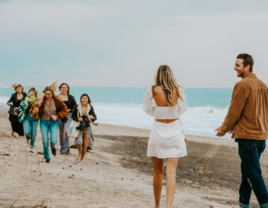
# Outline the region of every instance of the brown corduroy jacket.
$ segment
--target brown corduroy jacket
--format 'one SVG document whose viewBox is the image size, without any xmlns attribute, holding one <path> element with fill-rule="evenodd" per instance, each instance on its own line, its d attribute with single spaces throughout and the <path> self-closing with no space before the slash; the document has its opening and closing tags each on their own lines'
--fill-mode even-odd
<svg viewBox="0 0 268 208">
<path fill-rule="evenodd" d="M 68 109 L 64 102 L 58 97 L 54 95 L 53 96 L 52 98 L 54 99 L 57 111 L 56 109 L 56 117 L 61 120 L 65 123 L 69 120 L 68 119 L 66 116 L 68 115 Z M 38 113 L 40 118 L 43 114 L 43 113 L 45 105 L 45 97 L 40 107 L 39 106 L 39 111 Z M 33 105 L 29 111 L 29 112 L 31 115 L 34 109 Z M 33 120 L 36 121 L 36 119 Z"/>
<path fill-rule="evenodd" d="M 254 73 L 250 73 L 247 77 L 243 78 L 241 81 L 237 82 L 234 88 L 230 105 L 227 115 L 221 127 L 220 128 L 225 132 L 229 131 L 234 126 L 234 132 L 232 138 L 238 139 L 239 138 L 244 139 L 263 140 L 267 140 L 268 122 L 268 91 L 267 87 L 265 83 L 258 79 Z"/>
</svg>

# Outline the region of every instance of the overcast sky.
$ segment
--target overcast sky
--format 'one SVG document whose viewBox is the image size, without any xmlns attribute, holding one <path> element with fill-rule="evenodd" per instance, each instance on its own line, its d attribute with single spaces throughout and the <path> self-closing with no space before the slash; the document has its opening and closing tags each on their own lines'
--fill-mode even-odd
<svg viewBox="0 0 268 208">
<path fill-rule="evenodd" d="M 40 0 L 24 1 L 0 0 L 0 86 L 9 86 L 16 81 L 25 85 L 48 85 L 56 79 L 68 83 L 72 86 L 133 87 L 147 87 L 152 84 L 155 73 L 159 65 L 168 63 L 174 71 L 178 82 L 185 87 L 233 87 L 238 80 L 233 69 L 236 56 L 242 52 L 251 54 L 255 60 L 254 71 L 256 75 L 268 84 L 268 26 L 268 0 L 262 0 L 172 0 L 168 1 L 150 0 L 61 0 Z"/>
</svg>

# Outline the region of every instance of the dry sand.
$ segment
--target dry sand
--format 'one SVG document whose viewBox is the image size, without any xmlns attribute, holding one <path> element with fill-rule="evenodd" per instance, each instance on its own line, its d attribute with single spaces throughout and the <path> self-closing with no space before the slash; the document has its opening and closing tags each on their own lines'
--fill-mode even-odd
<svg viewBox="0 0 268 208">
<path fill-rule="evenodd" d="M 29 153 L 25 143 L 25 139 L 14 138 L 10 136 L 11 129 L 7 113 L 1 109 L 0 114 L 0 141 L 1 145 L 0 152 L 0 207 L 38 207 L 42 207 L 73 208 L 150 208 L 154 202 L 152 184 L 152 167 L 150 159 L 146 157 L 146 150 L 148 138 L 150 131 L 141 129 L 103 124 L 93 128 L 95 139 L 94 147 L 91 152 L 87 153 L 83 163 L 75 163 L 76 149 L 72 149 L 69 155 L 59 155 L 59 142 L 56 146 L 58 152 L 55 158 L 51 153 L 51 162 L 48 164 L 44 162 L 43 156 L 36 153 Z M 233 140 L 187 135 L 187 142 L 188 156 L 180 159 L 178 169 L 177 187 L 174 199 L 173 207 L 201 208 L 205 207 L 222 208 L 232 207 L 229 205 L 238 203 L 238 190 L 240 179 L 240 162 L 237 152 L 237 145 Z M 268 184 L 268 155 L 266 150 L 261 160 L 264 178 Z M 166 179 L 164 174 L 161 207 L 165 207 L 165 189 Z M 39 130 L 35 146 L 42 151 L 42 142 Z M 254 195 L 251 203 L 257 205 Z"/>
</svg>

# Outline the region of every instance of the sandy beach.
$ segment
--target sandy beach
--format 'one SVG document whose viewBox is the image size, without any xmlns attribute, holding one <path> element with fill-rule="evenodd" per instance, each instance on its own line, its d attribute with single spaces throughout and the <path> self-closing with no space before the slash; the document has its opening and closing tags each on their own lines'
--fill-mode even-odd
<svg viewBox="0 0 268 208">
<path fill-rule="evenodd" d="M 10 137 L 11 129 L 6 110 L 0 110 L 0 141 L 1 145 L 0 152 L 0 207 L 23 207 L 31 208 L 36 207 L 69 208 L 150 208 L 154 204 L 152 181 L 153 168 L 150 159 L 146 157 L 147 142 L 150 132 L 149 130 L 103 124 L 92 128 L 95 136 L 95 141 L 93 150 L 87 153 L 83 163 L 76 163 L 75 157 L 77 153 L 77 149 L 72 149 L 69 155 L 59 155 L 59 140 L 56 146 L 57 150 L 57 157 L 51 156 L 51 161 L 48 165 L 41 154 L 36 153 L 29 153 L 25 143 L 25 138 Z M 231 204 L 238 204 L 238 190 L 240 182 L 240 159 L 237 152 L 237 145 L 233 140 L 187 135 L 187 142 L 188 156 L 180 159 L 177 172 L 177 186 L 173 206 L 175 208 L 185 207 L 190 208 L 229 208 Z M 263 175 L 268 185 L 268 154 L 266 149 L 261 159 Z M 36 141 L 36 147 L 42 152 L 42 141 L 39 129 Z M 165 190 L 166 178 L 164 174 L 163 179 L 162 207 L 165 207 Z M 251 205 L 257 205 L 256 197 L 252 196 Z M 73 139 L 69 143 L 73 145 Z"/>
</svg>

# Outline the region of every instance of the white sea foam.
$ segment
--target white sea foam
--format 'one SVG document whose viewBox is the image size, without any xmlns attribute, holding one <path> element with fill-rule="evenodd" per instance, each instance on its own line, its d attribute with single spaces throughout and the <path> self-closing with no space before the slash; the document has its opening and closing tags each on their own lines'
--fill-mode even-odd
<svg viewBox="0 0 268 208">
<path fill-rule="evenodd" d="M 143 112 L 142 105 L 135 105 L 113 104 L 99 104 L 97 103 L 93 105 L 98 116 L 98 122 L 110 124 L 121 125 L 135 127 L 139 128 L 150 129 L 152 125 L 154 119 Z M 208 106 L 206 107 L 197 107 L 189 108 L 181 117 L 184 124 L 184 131 L 189 134 L 201 135 L 208 136 L 216 136 L 215 129 L 220 127 L 226 115 L 228 108 L 216 108 Z M 228 134 L 225 138 L 231 138 Z"/>
<path fill-rule="evenodd" d="M 9 99 L 9 97 L 0 97 L 0 103 L 2 104 L 3 103 L 7 103 L 7 102 Z"/>
<path fill-rule="evenodd" d="M 97 122 L 118 125 L 149 129 L 151 128 L 154 119 L 143 112 L 141 104 L 117 104 L 113 103 L 109 104 L 105 103 L 93 103 L 94 108 L 98 118 Z M 198 135 L 211 136 L 216 136 L 215 129 L 221 125 L 227 113 L 228 108 L 217 108 L 209 106 L 205 107 L 189 107 L 185 113 L 181 117 L 184 124 L 184 129 L 185 133 Z M 0 107 L 6 106 L 6 102 L 8 101 L 9 97 L 0 97 Z M 224 138 L 230 138 L 229 134 Z"/>
<path fill-rule="evenodd" d="M 9 97 L 0 97 L 0 108 L 7 109 L 8 108 L 7 104 L 6 104 L 9 99 Z"/>
</svg>

